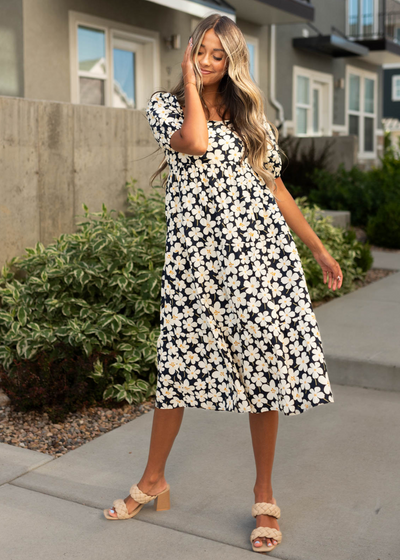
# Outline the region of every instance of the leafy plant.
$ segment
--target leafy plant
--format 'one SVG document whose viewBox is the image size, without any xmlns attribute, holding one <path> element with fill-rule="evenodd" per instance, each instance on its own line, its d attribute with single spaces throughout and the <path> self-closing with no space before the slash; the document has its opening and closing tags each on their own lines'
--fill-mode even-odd
<svg viewBox="0 0 400 560">
<path fill-rule="evenodd" d="M 329 216 L 325 217 L 318 216 L 319 206 L 309 206 L 306 197 L 295 199 L 306 219 L 329 252 L 340 264 L 343 275 L 343 282 L 340 291 L 333 291 L 328 288 L 328 284 L 323 284 L 323 273 L 308 247 L 293 233 L 294 239 L 299 252 L 311 299 L 315 301 L 320 301 L 328 296 L 338 297 L 355 290 L 355 281 L 364 278 L 366 272 L 372 264 L 372 257 L 368 246 L 364 246 L 357 240 L 354 232 L 345 230 L 344 228 L 334 227 Z"/>
<path fill-rule="evenodd" d="M 34 360 L 24 359 L 14 361 L 13 375 L 9 375 L 0 365 L 0 378 L 2 387 L 10 398 L 13 405 L 16 409 L 23 411 L 34 410 L 48 413 L 50 420 L 54 422 L 64 421 L 67 412 L 74 412 L 85 406 L 89 406 L 102 400 L 102 395 L 109 381 L 105 375 L 100 382 L 96 383 L 88 376 L 98 364 L 98 357 L 102 355 L 103 365 L 107 370 L 107 362 L 116 356 L 112 354 L 105 356 L 95 351 L 89 356 L 78 349 L 62 342 L 57 342 L 50 351 L 43 350 L 38 352 Z"/>
<path fill-rule="evenodd" d="M 299 197 L 308 196 L 311 191 L 318 188 L 313 173 L 314 170 L 325 170 L 329 164 L 332 156 L 332 148 L 335 140 L 327 141 L 322 148 L 317 148 L 315 142 L 314 138 L 312 138 L 309 145 L 302 145 L 305 141 L 301 138 L 297 138 L 289 135 L 279 140 L 279 145 L 283 152 L 287 157 L 287 164 L 283 166 L 282 178 L 293 197 Z"/>
<path fill-rule="evenodd" d="M 350 210 L 352 225 L 366 227 L 370 243 L 387 247 L 400 248 L 400 238 L 398 232 L 398 213 L 396 216 L 396 209 L 400 204 L 400 161 L 393 147 L 388 147 L 381 161 L 381 166 L 364 171 L 354 167 L 348 172 L 341 165 L 336 173 L 330 173 L 325 170 L 317 169 L 312 173 L 312 182 L 317 187 L 310 191 L 309 198 L 310 203 L 314 203 L 321 207 L 336 210 Z"/>
<path fill-rule="evenodd" d="M 367 228 L 367 235 L 375 245 L 393 248 L 400 248 L 400 222 L 399 218 L 400 214 L 400 198 L 399 201 L 394 201 L 388 202 L 379 208 L 377 215 L 370 218 Z"/>
<path fill-rule="evenodd" d="M 165 238 L 164 198 L 157 192 L 146 198 L 142 190 L 134 188 L 135 180 L 132 185 L 127 185 L 129 210 L 127 215 L 119 211 L 117 218 L 103 205 L 102 212 L 92 213 L 83 205 L 85 219 L 78 224 L 78 231 L 73 234 L 63 234 L 46 248 L 40 242 L 33 248 L 26 249 L 27 257 L 22 259 L 15 258 L 3 268 L 0 280 L 0 362 L 11 378 L 15 373 L 18 361 L 23 359 L 35 362 L 40 352 L 51 352 L 56 343 L 63 342 L 90 357 L 95 350 L 103 355 L 115 353 L 116 357 L 109 367 L 109 382 L 103 394 L 104 399 L 114 399 L 118 401 L 139 402 L 155 393 L 156 367 L 156 345 L 159 332 L 159 301 L 161 272 L 164 262 Z M 88 375 L 95 381 L 100 382 L 105 374 L 100 356 L 95 367 Z"/>
<path fill-rule="evenodd" d="M 156 346 L 158 338 L 161 276 L 164 263 L 166 228 L 163 196 L 155 192 L 148 197 L 133 184 L 128 187 L 128 212 L 115 215 L 103 205 L 102 212 L 90 213 L 84 204 L 84 220 L 80 222 L 76 233 L 62 235 L 46 248 L 40 243 L 26 250 L 27 256 L 13 259 L 2 270 L 0 281 L 0 368 L 3 387 L 21 409 L 34 408 L 47 410 L 56 418 L 92 399 L 108 399 L 117 401 L 140 402 L 155 394 L 156 368 Z M 317 208 L 311 209 L 302 198 L 298 202 L 311 225 L 329 250 L 340 263 L 344 274 L 344 284 L 338 296 L 353 289 L 353 280 L 362 277 L 364 268 L 368 265 L 368 251 L 357 242 L 353 233 L 333 227 L 327 218 L 316 218 Z M 295 235 L 312 300 L 322 299 L 330 292 L 323 283 L 321 270 L 305 245 Z"/>
</svg>

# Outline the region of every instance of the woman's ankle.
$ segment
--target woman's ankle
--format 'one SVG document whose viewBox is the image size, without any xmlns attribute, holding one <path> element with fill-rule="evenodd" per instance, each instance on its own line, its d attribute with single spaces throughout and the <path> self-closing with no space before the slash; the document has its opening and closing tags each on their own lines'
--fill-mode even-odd
<svg viewBox="0 0 400 560">
<path fill-rule="evenodd" d="M 273 497 L 273 490 L 271 485 L 265 485 L 261 486 L 255 486 L 253 490 L 254 491 L 255 499 L 260 502 L 262 501 L 265 502 L 270 501 Z"/>
<path fill-rule="evenodd" d="M 145 472 L 142 477 L 139 483 L 138 484 L 139 488 L 148 487 L 153 487 L 161 484 L 166 482 L 164 473 L 150 473 L 148 474 Z"/>
</svg>

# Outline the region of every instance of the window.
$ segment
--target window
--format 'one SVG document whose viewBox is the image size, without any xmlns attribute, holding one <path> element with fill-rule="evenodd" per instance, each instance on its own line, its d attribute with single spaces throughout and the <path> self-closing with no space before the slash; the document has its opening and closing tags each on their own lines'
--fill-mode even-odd
<svg viewBox="0 0 400 560">
<path fill-rule="evenodd" d="M 392 101 L 400 101 L 400 75 L 394 75 L 392 78 Z"/>
<path fill-rule="evenodd" d="M 77 103 L 140 109 L 144 108 L 150 95 L 158 83 L 159 67 L 157 53 L 158 33 L 152 32 L 70 11 L 71 83 L 71 101 Z"/>
<path fill-rule="evenodd" d="M 107 74 L 105 44 L 105 30 L 90 28 L 79 25 L 77 38 L 78 42 L 79 86 L 80 103 L 101 105 L 105 105 L 105 82 L 107 78 Z"/>
<path fill-rule="evenodd" d="M 375 74 L 364 71 L 351 67 L 347 67 L 347 85 L 348 83 L 347 99 L 348 133 L 357 136 L 359 140 L 359 152 L 360 156 L 370 157 L 375 155 L 376 104 L 376 87 L 377 79 Z"/>
<path fill-rule="evenodd" d="M 379 0 L 347 0 L 348 11 L 347 26 L 347 34 L 351 37 L 372 37 L 377 34 Z"/>
<path fill-rule="evenodd" d="M 257 37 L 250 36 L 244 35 L 249 52 L 250 65 L 250 73 L 251 77 L 255 83 L 258 83 L 259 77 L 259 73 L 258 69 L 259 63 L 259 42 Z"/>
<path fill-rule="evenodd" d="M 313 71 L 294 66 L 294 90 L 293 97 L 294 101 L 295 133 L 299 136 L 308 136 L 331 135 L 332 111 L 332 76 L 328 74 Z"/>
</svg>

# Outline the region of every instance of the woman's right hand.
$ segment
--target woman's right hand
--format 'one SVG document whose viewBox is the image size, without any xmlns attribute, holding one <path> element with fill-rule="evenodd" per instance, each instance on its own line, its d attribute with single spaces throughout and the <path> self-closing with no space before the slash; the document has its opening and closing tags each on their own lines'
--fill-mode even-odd
<svg viewBox="0 0 400 560">
<path fill-rule="evenodd" d="M 190 37 L 189 41 L 184 54 L 184 58 L 182 64 L 181 63 L 183 77 L 185 85 L 190 82 L 196 84 L 196 77 L 191 57 L 192 55 L 192 37 Z"/>
</svg>

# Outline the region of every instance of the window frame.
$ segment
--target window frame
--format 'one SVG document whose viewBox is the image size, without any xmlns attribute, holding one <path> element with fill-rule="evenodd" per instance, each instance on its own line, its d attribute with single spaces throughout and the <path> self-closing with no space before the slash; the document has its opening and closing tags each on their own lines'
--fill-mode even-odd
<svg viewBox="0 0 400 560">
<path fill-rule="evenodd" d="M 113 87 L 114 83 L 113 52 L 115 41 L 119 40 L 143 44 L 146 51 L 146 56 L 152 67 L 146 70 L 148 65 L 142 64 L 147 74 L 141 85 L 137 79 L 137 109 L 141 110 L 146 107 L 147 101 L 151 94 L 160 85 L 160 33 L 153 31 L 70 10 L 69 15 L 69 36 L 71 99 L 71 103 L 80 104 L 79 76 L 88 77 L 83 71 L 79 70 L 78 49 L 78 27 L 82 26 L 99 30 L 105 31 L 106 73 L 106 77 L 98 77 L 105 80 L 104 105 L 92 105 L 98 107 L 113 107 Z M 144 70 L 138 68 L 139 74 Z"/>
<path fill-rule="evenodd" d="M 400 74 L 394 74 L 392 77 L 392 101 L 395 102 L 400 101 Z M 396 84 L 397 80 L 399 83 L 399 85 L 397 87 Z M 396 95 L 397 91 L 399 92 L 398 95 Z"/>
<path fill-rule="evenodd" d="M 363 27 L 362 23 L 363 19 L 363 0 L 358 0 L 358 12 L 359 16 L 358 23 L 358 31 L 357 35 L 350 35 L 349 11 L 350 5 L 351 0 L 346 0 L 346 35 L 350 38 L 356 39 L 358 37 L 363 35 Z M 374 4 L 374 14 L 373 31 L 373 35 L 368 37 L 370 39 L 378 38 L 379 34 L 379 0 L 373 0 Z"/>
<path fill-rule="evenodd" d="M 247 44 L 250 44 L 254 46 L 254 76 L 253 78 L 256 84 L 259 85 L 259 77 L 260 79 L 259 70 L 259 41 L 258 37 L 246 34 L 243 34 L 244 37 Z"/>
<path fill-rule="evenodd" d="M 375 159 L 377 155 L 377 137 L 378 107 L 378 74 L 373 72 L 364 70 L 350 65 L 346 65 L 346 85 L 345 102 L 346 124 L 347 135 L 349 133 L 349 118 L 351 114 L 359 117 L 359 134 L 358 157 L 361 159 Z M 349 110 L 350 82 L 350 74 L 357 75 L 360 79 L 360 111 Z M 365 112 L 365 78 L 370 79 L 374 81 L 374 113 L 369 113 Z M 373 118 L 374 122 L 373 147 L 373 151 L 364 151 L 365 139 L 365 117 Z"/>
<path fill-rule="evenodd" d="M 333 77 L 330 73 L 325 73 L 298 66 L 293 66 L 293 85 L 292 106 L 293 124 L 294 134 L 298 137 L 307 137 L 328 136 L 332 136 L 333 108 Z M 297 103 L 297 81 L 298 75 L 309 79 L 309 104 Z M 320 132 L 314 132 L 313 127 L 313 90 L 316 85 L 323 95 L 320 98 L 319 116 L 320 120 Z M 297 133 L 297 108 L 308 109 L 307 118 L 307 133 Z M 326 122 L 324 127 L 321 117 L 325 115 Z M 327 93 L 324 97 L 324 90 L 319 86 L 325 86 Z M 327 103 L 327 111 L 323 110 L 324 103 Z"/>
</svg>

